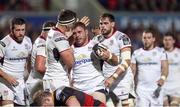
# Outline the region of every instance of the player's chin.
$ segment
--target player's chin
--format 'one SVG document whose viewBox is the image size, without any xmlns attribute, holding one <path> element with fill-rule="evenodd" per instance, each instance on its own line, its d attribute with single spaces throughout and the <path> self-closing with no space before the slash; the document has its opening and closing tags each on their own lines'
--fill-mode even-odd
<svg viewBox="0 0 180 107">
<path fill-rule="evenodd" d="M 18 42 L 21 43 L 23 40 L 23 38 L 18 38 Z"/>
</svg>

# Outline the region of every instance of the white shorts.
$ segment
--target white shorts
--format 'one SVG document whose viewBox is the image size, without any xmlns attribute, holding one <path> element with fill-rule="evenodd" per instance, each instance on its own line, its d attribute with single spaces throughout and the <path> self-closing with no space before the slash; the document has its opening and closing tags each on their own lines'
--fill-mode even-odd
<svg viewBox="0 0 180 107">
<path fill-rule="evenodd" d="M 154 98 L 153 96 L 154 96 L 153 92 L 154 94 L 154 91 L 148 91 L 144 89 L 141 89 L 137 88 L 136 90 L 137 96 L 136 107 L 158 107 L 156 106 L 161 107 L 163 107 L 163 91 L 161 88 L 160 94 L 158 98 Z"/>
<path fill-rule="evenodd" d="M 18 104 L 21 105 L 25 105 L 24 94 L 25 85 L 24 80 L 21 79 L 17 80 L 19 82 L 18 86 L 15 87 L 10 85 L 7 81 L 2 78 L 0 78 L 0 93 L 2 96 L 2 100 L 9 100 L 13 101 Z"/>
<path fill-rule="evenodd" d="M 69 87 L 70 86 L 69 81 L 70 80 L 63 80 L 59 79 L 61 80 L 57 79 L 43 79 L 43 88 L 44 90 L 48 90 L 52 92 L 59 88 L 60 87 L 64 86 L 68 86 Z"/>
<path fill-rule="evenodd" d="M 129 98 L 129 94 L 130 94 L 135 97 L 136 97 L 134 89 L 134 81 L 132 72 L 129 68 L 128 71 L 123 75 L 116 80 L 110 88 L 110 91 L 113 91 L 120 100 L 124 100 Z"/>
<path fill-rule="evenodd" d="M 39 79 L 34 79 L 30 81 L 27 81 L 26 83 L 27 91 L 29 95 L 29 98 L 30 103 L 31 105 L 32 101 L 33 96 L 35 93 L 36 92 L 39 90 L 43 90 L 43 81 Z"/>
</svg>

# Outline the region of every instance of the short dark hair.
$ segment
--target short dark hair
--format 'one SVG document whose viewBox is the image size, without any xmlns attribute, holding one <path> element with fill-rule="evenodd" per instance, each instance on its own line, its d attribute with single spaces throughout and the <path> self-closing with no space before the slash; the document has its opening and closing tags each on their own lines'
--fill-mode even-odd
<svg viewBox="0 0 180 107">
<path fill-rule="evenodd" d="M 147 28 L 142 32 L 145 33 L 152 33 L 152 35 L 153 37 L 157 37 L 158 36 L 158 32 L 153 28 Z"/>
<path fill-rule="evenodd" d="M 42 30 L 44 31 L 48 31 L 53 27 L 55 26 L 55 23 L 52 21 L 47 21 L 43 23 Z"/>
<path fill-rule="evenodd" d="M 40 90 L 36 92 L 33 96 L 33 105 L 37 106 L 41 106 L 43 102 L 43 99 L 47 97 L 52 96 L 52 94 L 48 91 Z"/>
<path fill-rule="evenodd" d="M 169 36 L 173 38 L 175 41 L 176 37 L 175 39 L 175 34 L 171 32 L 166 32 L 163 37 L 165 37 Z"/>
<path fill-rule="evenodd" d="M 100 17 L 100 19 L 105 18 L 110 18 L 108 19 L 112 22 L 115 22 L 115 18 L 112 14 L 108 13 L 103 13 Z"/>
<path fill-rule="evenodd" d="M 72 23 L 76 22 L 77 18 L 76 13 L 70 10 L 67 10 L 63 9 L 59 14 L 57 19 L 59 23 L 59 24 L 66 25 L 70 23 Z"/>
<path fill-rule="evenodd" d="M 73 29 L 74 29 L 79 26 L 83 28 L 83 29 L 87 29 L 84 23 L 80 22 L 76 22 L 73 27 Z"/>
<path fill-rule="evenodd" d="M 13 30 L 14 29 L 14 25 L 21 25 L 26 24 L 26 22 L 23 18 L 17 17 L 16 17 L 12 19 L 10 23 L 10 29 Z"/>
</svg>

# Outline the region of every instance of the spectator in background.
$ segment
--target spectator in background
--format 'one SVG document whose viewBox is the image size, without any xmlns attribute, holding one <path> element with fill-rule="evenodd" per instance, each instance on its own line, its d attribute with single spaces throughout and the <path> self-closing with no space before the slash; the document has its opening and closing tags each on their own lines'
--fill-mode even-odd
<svg viewBox="0 0 180 107">
<path fill-rule="evenodd" d="M 175 42 L 175 38 L 173 34 L 171 33 L 166 33 L 163 38 L 163 43 L 164 47 L 163 47 L 166 52 L 168 57 L 169 67 L 169 74 L 167 78 L 166 82 L 164 86 L 164 106 L 168 106 L 179 107 L 180 101 L 180 86 L 179 82 L 180 72 L 180 49 L 174 46 Z"/>
</svg>

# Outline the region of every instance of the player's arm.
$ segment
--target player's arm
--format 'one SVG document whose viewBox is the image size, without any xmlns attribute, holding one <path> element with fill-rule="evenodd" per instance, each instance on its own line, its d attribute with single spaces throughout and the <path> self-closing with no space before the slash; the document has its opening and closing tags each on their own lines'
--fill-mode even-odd
<svg viewBox="0 0 180 107">
<path fill-rule="evenodd" d="M 27 59 L 26 62 L 26 69 L 28 72 L 29 74 L 31 71 L 31 54 L 29 54 Z"/>
<path fill-rule="evenodd" d="M 46 61 L 46 57 L 41 55 L 37 55 L 35 59 L 35 63 L 34 67 L 35 65 L 35 70 L 38 72 L 42 74 L 44 74 L 46 70 L 46 65 L 45 67 Z"/>
<path fill-rule="evenodd" d="M 132 70 L 134 77 L 136 75 L 137 69 L 137 65 L 135 63 L 131 63 L 130 66 Z"/>
<path fill-rule="evenodd" d="M 17 81 L 15 77 L 14 79 L 14 77 L 9 75 L 2 70 L 4 59 L 5 52 L 5 48 L 6 46 L 4 42 L 0 41 L 0 77 L 4 78 L 8 83 L 15 86 L 18 85 L 18 81 Z"/>
<path fill-rule="evenodd" d="M 14 86 L 17 86 L 19 84 L 17 80 L 17 79 L 12 76 L 9 75 L 2 70 L 0 66 L 0 77 L 4 78 L 8 83 Z"/>
<path fill-rule="evenodd" d="M 158 85 L 162 86 L 166 80 L 168 75 L 168 68 L 169 70 L 168 65 L 168 61 L 166 60 L 162 60 L 161 63 L 161 76 L 159 80 L 158 81 Z"/>
<path fill-rule="evenodd" d="M 46 63 L 46 56 L 45 51 L 46 45 L 44 40 L 43 42 L 38 44 L 37 47 L 36 52 L 35 63 L 34 67 L 35 65 L 35 70 L 38 72 L 42 74 L 44 74 L 46 70 L 46 65 L 45 67 Z"/>
<path fill-rule="evenodd" d="M 130 47 L 126 47 L 126 48 L 121 49 L 121 56 L 119 60 L 119 64 L 117 69 L 112 75 L 113 78 L 116 79 L 123 73 L 125 72 L 130 65 L 131 55 L 131 48 Z"/>
<path fill-rule="evenodd" d="M 121 60 L 119 60 L 119 64 L 117 69 L 116 70 L 110 77 L 105 80 L 105 84 L 107 87 L 111 86 L 112 83 L 121 75 L 127 70 L 130 65 L 131 55 L 131 48 L 130 47 L 126 47 L 122 49 L 121 50 Z"/>
<path fill-rule="evenodd" d="M 70 49 L 67 49 L 59 53 L 63 62 L 65 65 L 68 71 L 69 74 L 74 64 L 74 57 L 72 48 L 68 48 Z"/>
</svg>

